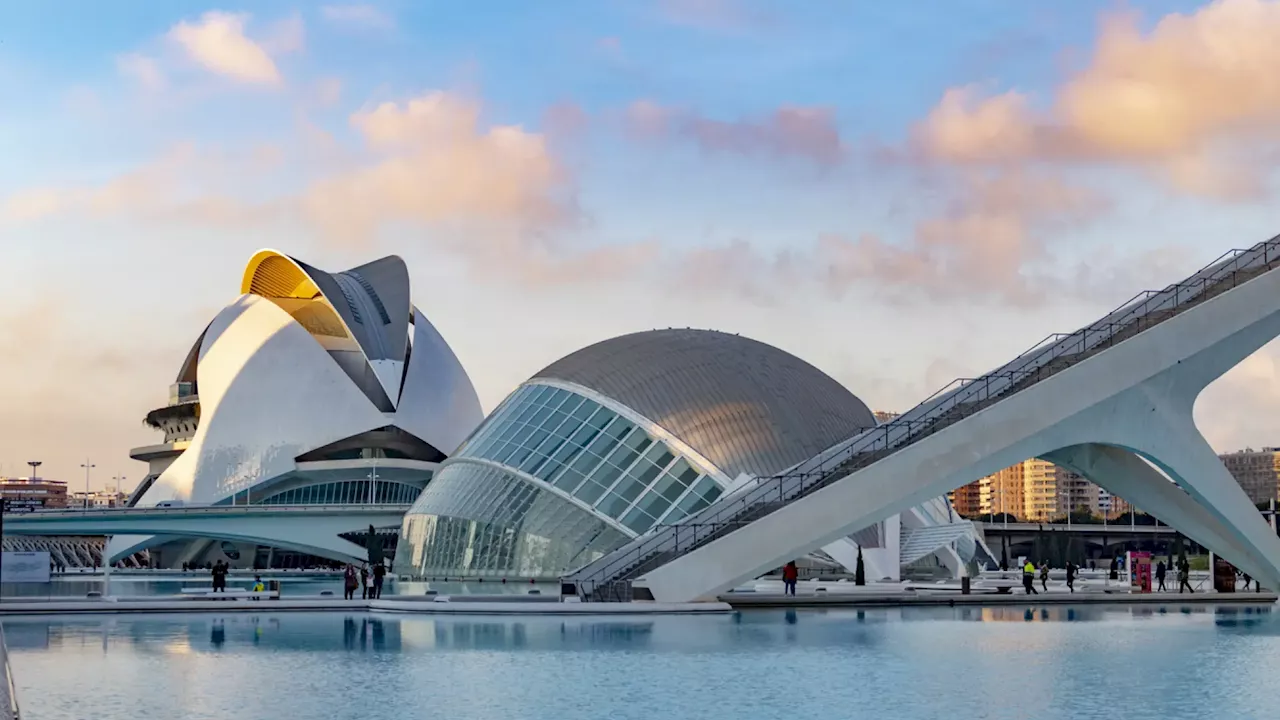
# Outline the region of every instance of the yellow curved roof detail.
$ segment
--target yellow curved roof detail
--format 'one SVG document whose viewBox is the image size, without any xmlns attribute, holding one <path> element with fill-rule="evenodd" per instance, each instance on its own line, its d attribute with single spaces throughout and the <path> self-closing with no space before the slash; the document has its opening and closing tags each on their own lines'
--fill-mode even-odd
<svg viewBox="0 0 1280 720">
<path fill-rule="evenodd" d="M 253 294 L 269 298 L 286 298 L 309 299 L 320 295 L 320 290 L 307 274 L 293 259 L 275 250 L 265 249 L 257 252 L 250 260 L 245 269 L 241 285 L 241 294 Z"/>
</svg>

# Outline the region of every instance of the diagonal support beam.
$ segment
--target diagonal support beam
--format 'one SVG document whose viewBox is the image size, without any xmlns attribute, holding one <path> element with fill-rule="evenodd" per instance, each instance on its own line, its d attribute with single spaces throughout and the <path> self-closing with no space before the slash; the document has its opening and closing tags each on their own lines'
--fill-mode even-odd
<svg viewBox="0 0 1280 720">
<path fill-rule="evenodd" d="M 1096 444 L 1083 444 L 1065 448 L 1043 455 L 1044 459 L 1078 473 L 1117 496 L 1122 497 L 1221 556 L 1270 587 L 1280 587 L 1280 576 L 1276 567 L 1252 548 L 1237 541 L 1232 528 L 1185 491 L 1166 478 L 1152 466 L 1130 451 L 1118 447 Z"/>
</svg>

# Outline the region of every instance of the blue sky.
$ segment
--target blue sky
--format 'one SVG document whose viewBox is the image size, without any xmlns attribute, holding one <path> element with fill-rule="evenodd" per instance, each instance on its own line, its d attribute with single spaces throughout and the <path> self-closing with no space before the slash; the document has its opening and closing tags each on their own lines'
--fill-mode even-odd
<svg viewBox="0 0 1280 720">
<path fill-rule="evenodd" d="M 38 456 L 50 477 L 72 477 L 87 455 L 110 475 L 142 476 L 126 450 L 153 439 L 140 417 L 164 400 L 167 385 L 204 323 L 234 298 L 243 264 L 258 247 L 275 247 L 332 271 L 395 252 L 410 264 L 416 300 L 455 347 L 489 409 L 540 366 L 602 337 L 656 326 L 715 327 L 769 341 L 814 363 L 877 408 L 903 410 L 956 376 L 980 373 L 1049 333 L 1084 324 L 1145 286 L 1170 282 L 1226 250 L 1271 236 L 1277 224 L 1271 182 L 1280 96 L 1227 91 L 1274 67 L 1269 38 L 1280 28 L 1280 3 L 1259 0 L 1032 3 L 992 0 L 905 3 L 684 0 L 442 3 L 404 1 L 360 5 L 263 2 L 240 6 L 188 2 L 10 3 L 0 6 L 0 253 L 6 272 L 0 342 L 14 366 L 0 381 L 0 472 L 16 473 Z M 1197 411 L 1205 433 L 1220 449 L 1276 443 L 1277 365 L 1270 347 L 1210 389 Z"/>
</svg>

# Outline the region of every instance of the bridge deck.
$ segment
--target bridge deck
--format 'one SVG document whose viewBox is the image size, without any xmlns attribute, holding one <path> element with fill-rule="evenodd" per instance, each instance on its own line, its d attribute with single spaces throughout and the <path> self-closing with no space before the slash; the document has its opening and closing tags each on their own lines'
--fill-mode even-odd
<svg viewBox="0 0 1280 720">
<path fill-rule="evenodd" d="M 1158 291 L 1147 291 L 1097 321 L 1070 334 L 1054 334 L 1010 362 L 979 378 L 958 380 L 898 418 L 840 444 L 782 474 L 760 480 L 753 488 L 728 496 L 679 523 L 662 526 L 567 576 L 564 582 L 573 584 L 588 599 L 627 599 L 631 597 L 630 581 L 839 481 L 1027 389 L 1280 266 L 1280 238 L 1273 238 L 1246 250 L 1232 251 L 1188 278 Z"/>
</svg>

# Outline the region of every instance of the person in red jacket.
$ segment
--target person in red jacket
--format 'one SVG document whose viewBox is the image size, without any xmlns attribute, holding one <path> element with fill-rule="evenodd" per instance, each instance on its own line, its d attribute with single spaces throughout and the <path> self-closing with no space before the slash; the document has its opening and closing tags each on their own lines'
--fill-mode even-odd
<svg viewBox="0 0 1280 720">
<path fill-rule="evenodd" d="M 798 577 L 798 569 L 794 561 L 790 561 L 784 566 L 782 575 L 784 584 L 784 594 L 792 596 L 796 596 L 796 585 Z"/>
</svg>

